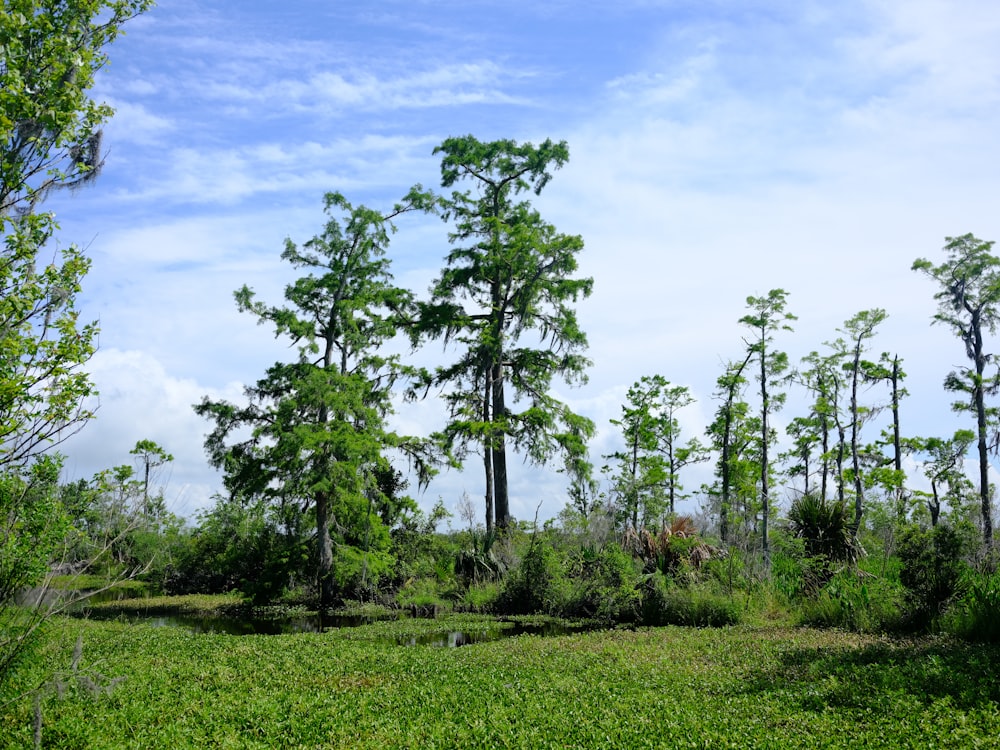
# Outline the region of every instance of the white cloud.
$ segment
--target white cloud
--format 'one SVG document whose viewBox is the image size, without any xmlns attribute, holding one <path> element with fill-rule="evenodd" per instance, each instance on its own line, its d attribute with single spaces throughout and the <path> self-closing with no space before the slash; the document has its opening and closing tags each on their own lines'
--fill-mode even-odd
<svg viewBox="0 0 1000 750">
<path fill-rule="evenodd" d="M 138 440 L 151 439 L 176 458 L 164 472 L 164 478 L 170 478 L 164 490 L 169 510 L 182 515 L 189 515 L 210 504 L 211 495 L 221 489 L 221 479 L 207 464 L 202 445 L 202 438 L 210 426 L 193 412 L 192 406 L 207 395 L 213 398 L 237 399 L 242 389 L 234 382 L 221 389 L 212 389 L 191 379 L 177 378 L 169 374 L 160 362 L 143 352 L 103 349 L 96 354 L 87 367 L 100 394 L 96 419 L 59 448 L 67 456 L 65 470 L 68 480 L 85 479 L 114 465 L 133 463 L 129 452 Z"/>
</svg>

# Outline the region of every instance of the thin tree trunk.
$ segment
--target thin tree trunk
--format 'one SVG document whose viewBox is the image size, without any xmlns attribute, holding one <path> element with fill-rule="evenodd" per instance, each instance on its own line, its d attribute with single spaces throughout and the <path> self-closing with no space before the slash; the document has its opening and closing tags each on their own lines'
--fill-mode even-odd
<svg viewBox="0 0 1000 750">
<path fill-rule="evenodd" d="M 494 365 L 494 372 L 492 385 L 493 407 L 493 415 L 494 422 L 499 419 L 502 427 L 493 437 L 492 454 L 496 524 L 501 530 L 507 528 L 511 520 L 509 506 L 508 483 L 505 446 L 506 414 L 503 381 L 503 365 L 501 361 Z"/>
<path fill-rule="evenodd" d="M 863 483 L 861 474 L 858 443 L 859 441 L 860 419 L 857 396 L 860 362 L 860 337 L 855 350 L 852 371 L 851 414 L 852 421 L 851 430 L 851 451 L 853 479 L 855 494 L 855 515 L 852 533 L 855 540 L 857 540 L 863 512 L 864 497 L 863 492 Z"/>
<path fill-rule="evenodd" d="M 975 315 L 972 322 L 974 337 L 973 345 L 977 376 L 974 391 L 974 395 L 977 417 L 981 512 L 983 527 L 984 545 L 988 554 L 992 548 L 992 524 L 989 481 L 988 474 L 989 465 L 988 460 L 987 421 L 985 403 L 985 392 L 983 375 L 987 358 L 983 355 L 983 344 L 979 316 Z"/>
<path fill-rule="evenodd" d="M 761 527 L 762 549 L 766 574 L 770 576 L 770 552 L 768 535 L 769 505 L 768 426 L 769 397 L 767 387 L 766 354 L 763 348 L 759 354 L 760 358 L 761 395 L 762 399 L 761 416 L 761 483 L 762 523 Z"/>
<path fill-rule="evenodd" d="M 898 354 L 893 360 L 891 379 L 892 392 L 891 401 L 893 428 L 894 467 L 898 483 L 896 490 L 896 508 L 897 516 L 901 518 L 905 511 L 903 504 L 902 456 L 900 430 L 899 409 L 899 380 L 900 376 L 899 359 Z"/>
<path fill-rule="evenodd" d="M 485 519 L 487 535 L 493 532 L 494 526 L 494 492 L 492 450 L 492 433 L 491 431 L 488 445 L 484 445 L 483 453 L 485 474 Z M 482 417 L 484 424 L 490 424 L 490 405 L 492 397 L 492 371 L 487 368 L 485 388 L 483 399 L 483 413 Z"/>
</svg>

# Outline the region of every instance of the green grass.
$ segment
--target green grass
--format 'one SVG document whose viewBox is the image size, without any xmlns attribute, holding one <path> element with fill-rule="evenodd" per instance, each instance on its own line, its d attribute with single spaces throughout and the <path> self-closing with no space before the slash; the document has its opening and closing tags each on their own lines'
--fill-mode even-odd
<svg viewBox="0 0 1000 750">
<path fill-rule="evenodd" d="M 387 748 L 391 747 L 534 748 L 696 748 L 959 748 L 994 747 L 1000 734 L 1000 648 L 937 639 L 899 641 L 876 636 L 784 627 L 706 629 L 666 628 L 596 631 L 560 637 L 521 636 L 457 649 L 393 646 L 399 635 L 498 626 L 486 617 L 463 615 L 432 620 L 389 621 L 335 632 L 276 636 L 193 635 L 181 629 L 71 620 L 54 622 L 43 653 L 47 669 L 40 664 L 18 675 L 22 692 L 57 669 L 68 670 L 76 637 L 84 639 L 82 667 L 98 685 L 125 676 L 110 693 L 86 690 L 65 673 L 63 697 L 48 689 L 41 702 L 45 748 Z M 32 699 L 27 697 L 0 705 L 0 747 L 32 747 Z"/>
</svg>

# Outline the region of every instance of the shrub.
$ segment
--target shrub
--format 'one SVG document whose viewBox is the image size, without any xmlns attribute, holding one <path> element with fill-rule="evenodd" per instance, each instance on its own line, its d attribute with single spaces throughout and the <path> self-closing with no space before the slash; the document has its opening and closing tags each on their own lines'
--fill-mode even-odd
<svg viewBox="0 0 1000 750">
<path fill-rule="evenodd" d="M 441 584 L 436 579 L 428 578 L 420 578 L 408 581 L 396 594 L 396 602 L 400 607 L 435 608 L 448 608 L 447 595 L 452 592 L 443 589 Z"/>
<path fill-rule="evenodd" d="M 526 553 L 518 566 L 508 574 L 496 603 L 501 612 L 513 614 L 543 613 L 561 616 L 568 598 L 569 583 L 566 577 L 564 563 L 547 538 L 536 534 L 532 540 Z"/>
<path fill-rule="evenodd" d="M 571 591 L 563 613 L 568 616 L 589 618 L 612 622 L 630 622 L 637 619 L 641 596 L 638 590 L 639 578 L 636 564 L 633 558 L 616 544 L 608 543 L 599 550 L 585 548 L 579 552 L 579 560 L 574 569 Z"/>
<path fill-rule="evenodd" d="M 860 551 L 853 534 L 851 513 L 846 503 L 827 499 L 811 494 L 805 494 L 793 500 L 788 515 L 789 529 L 803 544 L 804 557 L 802 562 L 803 594 L 813 594 L 835 575 L 834 565 L 846 563 L 851 564 L 857 561 Z"/>
<path fill-rule="evenodd" d="M 464 610 L 475 612 L 490 612 L 495 609 L 497 600 L 500 595 L 501 587 L 498 582 L 485 582 L 472 585 L 462 593 L 460 601 L 461 605 Z"/>
<path fill-rule="evenodd" d="M 477 583 L 487 581 L 497 581 L 502 579 L 507 570 L 506 564 L 498 554 L 495 547 L 500 535 L 494 530 L 481 532 L 473 530 L 470 535 L 471 548 L 461 550 L 456 554 L 454 568 L 455 573 L 463 578 L 466 583 Z"/>
<path fill-rule="evenodd" d="M 887 580 L 852 568 L 839 571 L 812 597 L 802 602 L 800 612 L 801 624 L 819 627 L 835 627 L 858 632 L 883 632 L 898 627 L 902 614 L 902 593 Z"/>
<path fill-rule="evenodd" d="M 1000 643 L 1000 571 L 980 572 L 968 570 L 959 584 L 960 598 L 946 619 L 946 628 L 960 637 L 970 640 L 992 643 Z"/>
<path fill-rule="evenodd" d="M 332 574 L 334 578 L 338 594 L 342 599 L 372 600 L 376 594 L 379 581 L 390 573 L 394 562 L 390 553 L 379 550 L 365 550 L 345 544 L 340 544 L 335 548 Z"/>
<path fill-rule="evenodd" d="M 703 583 L 682 587 L 658 572 L 649 576 L 643 590 L 641 606 L 642 623 L 648 625 L 680 625 L 702 627 L 714 627 L 738 624 L 742 617 L 742 608 L 738 602 L 722 593 L 714 585 Z"/>
<path fill-rule="evenodd" d="M 928 530 L 914 525 L 907 527 L 900 536 L 897 553 L 901 561 L 900 580 L 907 592 L 911 623 L 915 627 L 925 627 L 931 625 L 940 617 L 947 603 L 956 592 L 959 582 L 967 568 L 962 558 L 963 548 L 962 538 L 951 526 L 941 524 Z"/>
</svg>

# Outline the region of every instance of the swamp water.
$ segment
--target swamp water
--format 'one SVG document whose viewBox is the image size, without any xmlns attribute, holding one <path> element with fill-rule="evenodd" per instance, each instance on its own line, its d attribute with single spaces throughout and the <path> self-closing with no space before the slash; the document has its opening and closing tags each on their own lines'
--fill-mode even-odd
<svg viewBox="0 0 1000 750">
<path fill-rule="evenodd" d="M 141 608 L 129 609 L 127 598 L 108 591 L 89 597 L 78 605 L 72 607 L 68 614 L 89 619 L 114 620 L 157 627 L 179 627 L 196 634 L 255 635 L 275 635 L 301 633 L 321 633 L 331 630 L 360 627 L 383 621 L 409 620 L 412 616 L 406 612 L 390 612 L 380 616 L 370 616 L 335 614 L 301 614 L 267 618 L 153 613 L 145 612 Z M 416 635 L 386 636 L 387 640 L 401 646 L 425 646 L 451 648 L 499 640 L 523 634 L 550 636 L 566 635 L 591 629 L 595 626 L 557 622 L 527 623 L 499 618 L 489 626 L 466 630 L 449 628 L 446 622 L 442 622 L 442 629 Z M 120 606 L 91 609 L 87 604 L 114 602 Z M 45 592 L 66 595 L 79 595 L 81 592 Z M 432 616 L 420 619 L 437 619 Z"/>
<path fill-rule="evenodd" d="M 257 635 L 275 635 L 299 633 L 318 633 L 345 628 L 359 627 L 380 621 L 408 619 L 408 615 L 393 615 L 377 618 L 343 615 L 307 615 L 283 618 L 266 619 L 172 615 L 153 616 L 145 615 L 131 616 L 119 613 L 109 614 L 107 619 L 118 619 L 129 622 L 150 624 L 155 627 L 179 627 L 198 634 Z M 495 641 L 523 634 L 551 636 L 581 632 L 590 628 L 562 623 L 526 623 L 498 620 L 494 627 L 471 630 L 445 629 L 416 635 L 386 636 L 394 644 L 404 646 L 425 646 L 450 648 Z M 106 618 L 102 613 L 90 612 L 86 615 L 95 619 Z"/>
</svg>

